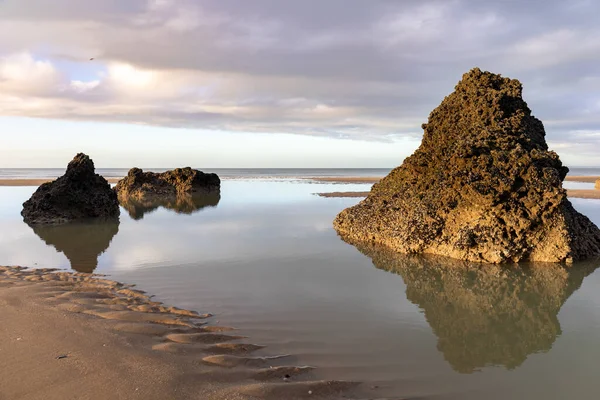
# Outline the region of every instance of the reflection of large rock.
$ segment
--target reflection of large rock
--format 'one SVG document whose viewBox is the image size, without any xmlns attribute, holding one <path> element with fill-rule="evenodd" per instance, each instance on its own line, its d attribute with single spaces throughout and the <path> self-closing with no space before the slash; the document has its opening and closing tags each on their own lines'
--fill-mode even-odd
<svg viewBox="0 0 600 400">
<path fill-rule="evenodd" d="M 201 195 L 182 195 L 173 197 L 144 199 L 130 198 L 126 198 L 120 197 L 120 203 L 127 211 L 132 219 L 139 220 L 143 218 L 145 214 L 151 213 L 160 207 L 168 209 L 180 214 L 192 214 L 206 207 L 213 207 L 217 206 L 220 200 L 220 192 L 214 192 Z"/>
<path fill-rule="evenodd" d="M 138 168 L 134 168 L 130 169 L 127 176 L 119 181 L 115 187 L 116 192 L 120 198 L 132 198 L 141 199 L 194 194 L 216 192 L 220 191 L 220 179 L 215 173 L 207 173 L 187 167 L 185 168 L 178 168 L 161 173 L 145 172 Z"/>
<path fill-rule="evenodd" d="M 383 244 L 400 253 L 429 253 L 478 262 L 496 263 L 526 261 L 553 262 L 568 262 L 600 255 L 600 230 L 587 218 L 573 208 L 561 183 L 569 170 L 562 165 L 557 154 L 548 150 L 543 123 L 534 117 L 522 97 L 522 87 L 519 81 L 475 69 L 464 75 L 455 88 L 430 115 L 420 147 L 397 168 L 373 187 L 367 198 L 357 205 L 341 212 L 333 224 L 341 235 L 350 239 Z"/>
<path fill-rule="evenodd" d="M 92 273 L 97 266 L 98 258 L 109 246 L 112 239 L 118 232 L 119 226 L 119 220 L 106 220 L 108 221 L 84 222 L 79 222 L 57 225 L 29 225 L 33 230 L 47 245 L 52 246 L 58 251 L 64 253 L 71 263 L 71 268 L 77 272 Z"/>
<path fill-rule="evenodd" d="M 406 285 L 406 296 L 413 303 L 420 307 L 438 340 L 438 349 L 455 370 L 462 373 L 469 373 L 489 365 L 503 366 L 510 369 L 520 366 L 530 354 L 549 351 L 561 330 L 557 315 L 560 309 L 569 296 L 581 286 L 583 279 L 597 268 L 599 261 L 576 262 L 569 269 L 557 264 L 530 264 L 523 267 L 503 267 L 495 265 L 485 265 L 430 255 L 402 255 L 376 245 L 360 243 L 356 247 L 371 259 L 377 268 L 401 275 Z"/>
<path fill-rule="evenodd" d="M 64 175 L 54 181 L 42 184 L 31 197 L 23 205 L 22 215 L 27 224 L 62 223 L 78 220 L 94 218 L 117 219 L 119 215 L 119 209 L 117 197 L 106 180 L 95 172 L 94 162 L 86 155 L 80 152 L 68 165 Z"/>
</svg>

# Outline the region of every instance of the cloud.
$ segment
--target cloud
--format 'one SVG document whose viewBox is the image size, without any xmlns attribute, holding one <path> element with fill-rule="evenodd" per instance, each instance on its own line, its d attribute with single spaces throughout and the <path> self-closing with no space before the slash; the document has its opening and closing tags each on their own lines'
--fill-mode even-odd
<svg viewBox="0 0 600 400">
<path fill-rule="evenodd" d="M 219 1 L 171 0 L 92 1 L 42 0 L 5 0 L 0 6 L 0 114 L 76 120 L 109 121 L 164 126 L 252 132 L 291 133 L 372 140 L 392 140 L 399 137 L 418 137 L 429 112 L 451 91 L 462 74 L 476 65 L 523 81 L 526 99 L 536 115 L 546 123 L 549 140 L 559 145 L 585 139 L 578 131 L 599 131 L 600 79 L 600 33 L 594 16 L 600 12 L 600 4 L 590 1 L 558 1 L 532 2 L 453 0 L 396 1 L 388 0 L 308 0 L 300 2 L 223 0 Z"/>
</svg>

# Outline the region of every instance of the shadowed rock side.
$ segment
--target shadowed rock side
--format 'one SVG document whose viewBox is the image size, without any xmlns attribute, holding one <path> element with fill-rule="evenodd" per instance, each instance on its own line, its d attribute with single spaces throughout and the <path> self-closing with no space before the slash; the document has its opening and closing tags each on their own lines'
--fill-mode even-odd
<svg viewBox="0 0 600 400">
<path fill-rule="evenodd" d="M 424 135 L 420 147 L 397 168 L 373 187 L 368 197 L 357 205 L 341 212 L 334 221 L 334 227 L 344 237 L 354 240 L 383 244 L 400 253 L 429 253 L 478 262 L 496 263 L 526 261 L 566 262 L 600 255 L 600 230 L 586 217 L 574 210 L 561 184 L 569 169 L 561 164 L 557 154 L 548 150 L 543 123 L 535 118 L 522 98 L 521 82 L 474 69 L 465 74 L 452 93 L 430 114 L 428 123 L 423 125 Z"/>
<path fill-rule="evenodd" d="M 119 219 L 119 209 L 117 197 L 106 180 L 95 172 L 94 162 L 86 155 L 80 152 L 68 165 L 65 174 L 54 181 L 42 184 L 31 197 L 23 205 L 22 215 L 26 223 L 31 224 L 62 223 L 78 220 L 94 218 L 113 219 Z"/>
<path fill-rule="evenodd" d="M 119 220 L 114 220 L 110 221 L 104 221 L 73 223 L 57 225 L 30 225 L 36 235 L 40 237 L 48 246 L 53 246 L 58 252 L 62 252 L 69 259 L 72 269 L 78 272 L 87 273 L 91 273 L 96 269 L 98 262 L 98 257 L 107 250 L 114 236 L 118 233 L 119 225 Z"/>
<path fill-rule="evenodd" d="M 118 198 L 122 207 L 125 208 L 132 219 L 137 220 L 143 219 L 144 215 L 151 213 L 161 207 L 168 209 L 180 214 L 193 214 L 207 207 L 216 207 L 220 200 L 220 192 L 214 192 L 201 195 L 181 195 L 173 197 L 144 199 L 130 198 Z"/>
<path fill-rule="evenodd" d="M 575 263 L 568 268 L 552 263 L 534 263 L 521 267 L 509 267 L 468 262 L 431 255 L 406 255 L 395 253 L 381 246 L 371 244 L 359 243 L 355 247 L 371 259 L 376 267 L 402 276 L 406 287 L 406 295 L 409 301 L 420 307 L 438 340 L 438 349 L 454 370 L 463 373 L 470 373 L 486 366 L 503 366 L 511 370 L 521 365 L 530 354 L 549 351 L 561 330 L 557 315 L 565 301 L 581 286 L 583 279 L 600 265 L 600 260 L 591 260 Z"/>
<path fill-rule="evenodd" d="M 215 173 L 204 173 L 201 171 L 187 167 L 185 168 L 179 168 L 161 173 L 145 172 L 138 168 L 134 168 L 130 169 L 127 176 L 118 182 L 115 187 L 115 191 L 120 198 L 129 198 L 144 199 L 154 197 L 161 197 L 207 193 L 220 191 L 220 179 Z"/>
</svg>

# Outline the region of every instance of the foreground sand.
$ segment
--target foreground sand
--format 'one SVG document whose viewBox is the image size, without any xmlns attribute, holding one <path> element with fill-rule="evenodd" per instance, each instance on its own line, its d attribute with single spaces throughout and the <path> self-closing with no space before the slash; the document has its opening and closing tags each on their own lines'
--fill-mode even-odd
<svg viewBox="0 0 600 400">
<path fill-rule="evenodd" d="M 18 267 L 0 267 L 0 395 L 0 400 L 29 399 L 172 399 L 234 400 L 267 399 L 342 399 L 366 389 L 354 382 L 314 380 L 316 374 L 311 367 L 286 366 L 290 359 L 284 355 L 268 355 L 260 346 L 247 343 L 231 328 L 206 324 L 211 316 L 166 306 L 127 285 L 87 274 L 22 269 Z"/>
<path fill-rule="evenodd" d="M 567 189 L 567 193 L 568 197 L 574 198 L 591 199 L 600 199 L 600 190 L 592 189 Z M 321 197 L 337 198 L 358 197 L 364 197 L 368 196 L 369 192 L 336 192 L 314 193 Z"/>
</svg>

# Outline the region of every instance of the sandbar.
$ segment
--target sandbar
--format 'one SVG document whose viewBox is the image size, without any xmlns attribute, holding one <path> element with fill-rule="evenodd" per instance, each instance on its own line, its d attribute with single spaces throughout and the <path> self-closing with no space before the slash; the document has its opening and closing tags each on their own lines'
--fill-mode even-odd
<svg viewBox="0 0 600 400">
<path fill-rule="evenodd" d="M 310 177 L 308 178 L 303 178 L 310 180 L 318 182 L 337 183 L 371 183 L 371 184 L 379 182 L 383 177 Z M 600 179 L 600 176 L 566 176 L 565 181 L 579 182 L 588 183 L 595 183 L 597 179 Z"/>
<path fill-rule="evenodd" d="M 263 346 L 250 343 L 233 328 L 211 324 L 211 315 L 167 306 L 132 286 L 109 280 L 102 276 L 42 269 L 32 270 L 20 267 L 0 267 L 0 395 L 0 399 L 52 400 L 75 399 L 196 399 L 211 400 L 224 399 L 247 400 L 260 398 L 271 400 L 313 398 L 323 399 L 354 398 L 352 394 L 364 396 L 360 389 L 363 385 L 356 382 L 319 380 L 312 367 L 289 365 L 287 355 L 270 354 Z"/>
<path fill-rule="evenodd" d="M 596 180 L 600 179 L 600 176 L 566 176 L 565 181 L 581 182 L 586 183 L 594 183 L 597 181 Z"/>
<path fill-rule="evenodd" d="M 574 198 L 589 199 L 600 199 L 600 190 L 592 189 L 567 189 L 567 193 L 568 197 Z M 320 197 L 333 198 L 346 198 L 359 197 L 357 198 L 366 197 L 370 192 L 355 191 L 350 191 L 346 192 L 334 192 L 314 193 Z"/>
</svg>

